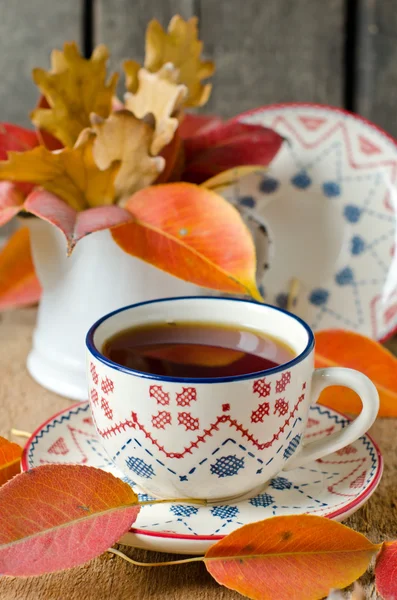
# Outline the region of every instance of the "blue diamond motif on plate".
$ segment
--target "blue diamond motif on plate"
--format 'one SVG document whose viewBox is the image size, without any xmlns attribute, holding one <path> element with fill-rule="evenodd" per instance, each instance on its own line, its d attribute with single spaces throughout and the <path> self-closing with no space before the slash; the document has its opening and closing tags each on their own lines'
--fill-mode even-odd
<svg viewBox="0 0 397 600">
<path fill-rule="evenodd" d="M 346 205 L 344 208 L 344 213 L 343 213 L 346 220 L 351 223 L 357 223 L 359 220 L 361 216 L 362 210 L 359 206 L 353 205 Z"/>
<path fill-rule="evenodd" d="M 309 297 L 309 302 L 314 305 L 316 306 L 320 306 L 324 304 L 328 301 L 329 295 L 329 291 L 325 289 L 321 288 L 317 288 L 313 290 L 312 291 Z"/>
<path fill-rule="evenodd" d="M 244 196 L 239 198 L 239 203 L 240 205 L 245 206 L 249 208 L 254 208 L 256 205 L 256 201 L 253 196 Z"/>
<path fill-rule="evenodd" d="M 279 293 L 276 297 L 275 299 L 277 306 L 283 309 L 285 309 L 287 308 L 288 298 L 288 294 L 284 293 Z"/>
<path fill-rule="evenodd" d="M 339 184 L 335 182 L 331 181 L 330 181 L 323 183 L 323 191 L 326 197 L 336 197 L 340 196 L 341 192 L 341 189 Z"/>
<path fill-rule="evenodd" d="M 268 194 L 273 193 L 277 190 L 279 186 L 279 182 L 277 179 L 269 177 L 265 177 L 261 182 L 259 186 L 260 191 L 263 193 Z"/>
<path fill-rule="evenodd" d="M 341 286 L 348 285 L 352 283 L 354 279 L 354 275 L 352 270 L 350 267 L 346 267 L 340 271 L 336 274 L 335 279 L 336 283 Z"/>
<path fill-rule="evenodd" d="M 312 181 L 308 174 L 304 171 L 302 171 L 291 178 L 291 183 L 296 187 L 299 189 L 307 189 L 312 183 Z"/>
<path fill-rule="evenodd" d="M 235 518 L 238 513 L 239 515 L 239 509 L 235 506 L 213 506 L 210 511 L 213 516 L 218 517 L 224 519 L 231 519 Z"/>
<path fill-rule="evenodd" d="M 129 457 L 126 461 L 128 468 L 134 472 L 138 476 L 150 479 L 155 473 L 151 465 L 146 463 L 141 459 L 137 457 Z"/>
<path fill-rule="evenodd" d="M 217 475 L 219 478 L 223 477 L 227 477 L 236 475 L 240 469 L 244 468 L 244 458 L 239 458 L 235 455 L 229 455 L 218 458 L 214 464 L 210 465 L 210 469 L 212 474 Z"/>
<path fill-rule="evenodd" d="M 274 503 L 274 499 L 270 494 L 264 493 L 266 494 L 261 494 L 255 497 L 250 499 L 249 502 L 252 505 L 256 507 L 266 507 L 271 505 Z"/>
<path fill-rule="evenodd" d="M 170 508 L 170 512 L 172 512 L 175 516 L 180 517 L 189 517 L 198 513 L 198 508 L 190 505 L 172 505 Z"/>
<path fill-rule="evenodd" d="M 287 479 L 284 477 L 277 477 L 273 479 L 272 479 L 270 483 L 270 487 L 276 490 L 284 490 L 289 489 L 292 487 L 292 483 Z"/>
<path fill-rule="evenodd" d="M 362 237 L 357 235 L 352 238 L 351 243 L 351 253 L 354 255 L 359 255 L 363 252 L 364 252 L 366 248 L 366 244 L 363 238 Z"/>
<path fill-rule="evenodd" d="M 285 450 L 283 455 L 285 460 L 291 457 L 294 453 L 298 447 L 301 439 L 301 436 L 302 435 L 298 434 L 291 440 L 288 446 Z"/>
</svg>

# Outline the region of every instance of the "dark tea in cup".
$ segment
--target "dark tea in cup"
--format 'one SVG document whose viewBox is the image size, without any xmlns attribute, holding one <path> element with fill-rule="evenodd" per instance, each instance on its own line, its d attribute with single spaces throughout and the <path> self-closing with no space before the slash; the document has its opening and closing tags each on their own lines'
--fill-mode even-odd
<svg viewBox="0 0 397 600">
<path fill-rule="evenodd" d="M 105 341 L 102 351 L 107 358 L 125 367 L 152 374 L 176 377 L 201 378 L 212 378 L 241 375 L 263 371 L 285 363 L 293 359 L 296 355 L 286 343 L 280 340 L 250 329 L 209 323 L 173 322 L 161 323 L 139 326 L 123 330 Z"/>
</svg>

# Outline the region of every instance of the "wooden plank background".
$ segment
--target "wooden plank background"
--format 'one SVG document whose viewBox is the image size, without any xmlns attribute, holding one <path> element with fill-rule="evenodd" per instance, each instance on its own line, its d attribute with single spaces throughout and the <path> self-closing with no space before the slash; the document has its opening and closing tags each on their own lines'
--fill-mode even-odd
<svg viewBox="0 0 397 600">
<path fill-rule="evenodd" d="M 215 60 L 217 65 L 213 95 L 204 110 L 226 117 L 262 104 L 290 101 L 320 102 L 354 109 L 397 137 L 397 111 L 395 107 L 397 94 L 397 13 L 395 0 L 279 0 L 275 1 L 253 0 L 137 0 L 74 0 L 70 3 L 59 0 L 2 0 L 0 25 L 0 67 L 2 78 L 0 89 L 0 120 L 28 125 L 28 112 L 36 102 L 37 92 L 31 80 L 31 69 L 35 66 L 48 66 L 50 49 L 62 46 L 64 41 L 76 39 L 83 48 L 89 48 L 92 42 L 108 44 L 112 53 L 111 68 L 118 68 L 124 58 L 133 57 L 142 61 L 144 49 L 144 33 L 147 22 L 155 16 L 164 26 L 176 12 L 187 18 L 196 14 L 200 20 L 200 34 L 205 44 L 206 56 Z"/>
</svg>

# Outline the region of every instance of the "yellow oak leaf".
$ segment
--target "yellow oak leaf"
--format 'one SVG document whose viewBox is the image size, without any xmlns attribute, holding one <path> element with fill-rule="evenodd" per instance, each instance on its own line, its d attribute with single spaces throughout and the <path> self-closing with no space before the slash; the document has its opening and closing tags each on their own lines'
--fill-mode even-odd
<svg viewBox="0 0 397 600">
<path fill-rule="evenodd" d="M 114 204 L 115 198 L 115 190 L 114 181 L 120 166 L 118 162 L 112 161 L 105 170 L 100 170 L 94 161 L 93 154 L 93 145 L 96 134 L 86 128 L 80 135 L 74 148 L 65 148 L 60 151 L 51 152 L 43 146 L 39 146 L 33 149 L 22 153 L 16 152 L 9 152 L 7 161 L 0 161 L 0 180 L 23 181 L 28 181 L 42 187 L 63 199 L 69 206 L 79 211 L 91 207 Z"/>
<path fill-rule="evenodd" d="M 175 84 L 178 72 L 169 62 L 156 73 L 151 73 L 145 69 L 140 69 L 138 73 L 139 85 L 136 94 L 127 93 L 125 97 L 125 107 L 140 119 L 151 113 L 155 119 L 155 131 L 150 150 L 152 155 L 157 155 L 172 139 L 179 124 L 177 116 L 187 95 L 187 86 Z"/>
<path fill-rule="evenodd" d="M 81 56 L 75 42 L 65 43 L 63 51 L 53 50 L 51 57 L 51 70 L 47 71 L 37 68 L 33 70 L 33 77 L 34 81 L 47 100 L 50 108 L 37 108 L 31 112 L 31 120 L 35 126 L 50 133 L 62 142 L 65 146 L 72 147 L 83 129 L 90 125 L 89 115 L 94 112 L 104 118 L 109 115 L 117 81 L 119 75 L 113 74 L 107 84 L 106 64 L 109 56 L 107 48 L 103 45 L 98 46 L 94 51 L 90 59 L 86 59 Z"/>
<path fill-rule="evenodd" d="M 154 126 L 151 119 L 140 120 L 126 109 L 111 114 L 105 121 L 93 114 L 92 118 L 92 128 L 96 134 L 93 149 L 94 160 L 100 169 L 109 169 L 114 161 L 120 161 L 120 169 L 115 180 L 116 200 L 119 204 L 123 205 L 130 195 L 139 190 L 148 186 L 155 181 L 164 168 L 166 160 L 161 156 L 154 157 L 150 155 L 150 150 L 154 137 Z"/>
<path fill-rule="evenodd" d="M 158 72 L 165 63 L 171 63 L 179 70 L 177 83 L 186 85 L 188 89 L 188 95 L 185 102 L 186 107 L 203 106 L 207 101 L 211 91 L 211 84 L 202 85 L 202 80 L 211 76 L 216 68 L 212 61 L 202 61 L 200 57 L 204 45 L 198 38 L 197 18 L 193 17 L 186 21 L 177 14 L 171 19 L 167 33 L 156 19 L 149 23 L 146 34 L 146 49 L 144 67 L 151 72 Z M 136 86 L 136 76 L 130 63 L 127 72 L 127 89 L 134 93 Z"/>
<path fill-rule="evenodd" d="M 139 63 L 133 60 L 126 60 L 123 64 L 123 68 L 125 76 L 125 85 L 127 90 L 132 93 L 136 92 L 138 88 L 138 73 L 141 67 Z"/>
</svg>

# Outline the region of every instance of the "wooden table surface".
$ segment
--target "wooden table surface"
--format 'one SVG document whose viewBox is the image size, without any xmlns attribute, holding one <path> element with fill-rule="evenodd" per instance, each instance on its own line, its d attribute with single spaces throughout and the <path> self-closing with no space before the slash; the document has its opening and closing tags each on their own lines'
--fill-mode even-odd
<svg viewBox="0 0 397 600">
<path fill-rule="evenodd" d="M 153 569 L 133 566 L 110 554 L 105 554 L 81 567 L 65 572 L 34 578 L 21 579 L 4 577 L 0 579 L 0 600 L 168 600 L 190 599 L 211 600 L 230 600 L 242 597 L 238 594 L 221 587 L 208 575 L 203 564 L 198 563 Z M 35 317 L 34 309 L 26 309 L 0 315 L 0 435 L 8 437 L 11 427 L 31 431 L 51 415 L 69 405 L 71 401 L 44 390 L 30 378 L 25 368 L 26 357 L 29 350 Z M 371 432 L 380 447 L 385 459 L 385 471 L 379 488 L 366 505 L 348 520 L 347 524 L 366 535 L 373 541 L 397 538 L 397 422 L 393 419 L 378 419 Z M 139 561 L 163 561 L 175 557 L 119 546 L 122 550 Z M 372 576 L 370 572 L 362 578 L 368 598 L 378 598 L 374 588 Z"/>
</svg>

